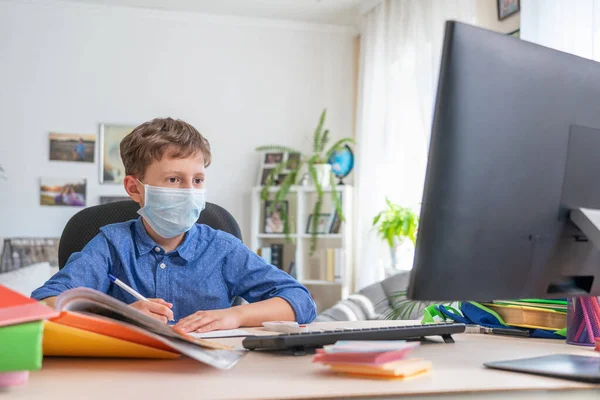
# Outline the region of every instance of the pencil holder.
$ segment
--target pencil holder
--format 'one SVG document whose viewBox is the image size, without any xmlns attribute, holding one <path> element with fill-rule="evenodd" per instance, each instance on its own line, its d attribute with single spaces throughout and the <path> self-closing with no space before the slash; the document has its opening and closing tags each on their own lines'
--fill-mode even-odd
<svg viewBox="0 0 600 400">
<path fill-rule="evenodd" d="M 600 297 L 575 297 L 567 299 L 567 343 L 576 345 L 591 346 L 595 346 L 595 338 L 600 338 Z"/>
</svg>

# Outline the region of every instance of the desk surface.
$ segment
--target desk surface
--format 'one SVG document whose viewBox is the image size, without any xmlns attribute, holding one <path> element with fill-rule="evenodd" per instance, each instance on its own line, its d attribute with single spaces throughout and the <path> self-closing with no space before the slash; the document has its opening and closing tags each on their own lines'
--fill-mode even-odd
<svg viewBox="0 0 600 400">
<path fill-rule="evenodd" d="M 414 356 L 432 360 L 433 368 L 429 374 L 404 381 L 393 381 L 352 378 L 330 373 L 322 366 L 311 362 L 313 356 L 295 356 L 261 352 L 250 352 L 230 371 L 221 371 L 186 358 L 174 360 L 149 360 L 46 358 L 42 370 L 32 373 L 28 385 L 1 391 L 0 395 L 8 393 L 10 398 L 43 399 L 61 399 L 78 398 L 106 400 L 125 398 L 151 399 L 167 395 L 173 398 L 242 399 L 270 399 L 416 397 L 421 398 L 445 396 L 460 398 L 488 396 L 502 398 L 506 396 L 506 391 L 521 391 L 518 398 L 559 398 L 597 398 L 600 385 L 592 385 L 564 380 L 483 368 L 483 362 L 564 353 L 599 356 L 593 349 L 569 345 L 557 340 L 544 340 L 488 335 L 462 334 L 454 336 L 456 344 L 425 343 L 414 351 Z M 320 328 L 397 325 L 411 321 L 369 321 L 317 324 Z M 222 339 L 222 341 L 239 344 L 242 338 Z M 574 390 L 567 394 L 563 390 Z"/>
</svg>

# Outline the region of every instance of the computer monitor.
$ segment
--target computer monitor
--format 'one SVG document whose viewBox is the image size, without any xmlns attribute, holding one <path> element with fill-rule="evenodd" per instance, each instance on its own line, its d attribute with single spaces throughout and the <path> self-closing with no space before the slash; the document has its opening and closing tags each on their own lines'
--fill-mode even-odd
<svg viewBox="0 0 600 400">
<path fill-rule="evenodd" d="M 407 296 L 416 300 L 492 300 L 526 298 L 557 298 L 575 295 L 600 295 L 600 213 L 593 209 L 600 209 L 600 63 L 458 22 L 447 22 L 444 41 L 414 263 Z"/>
</svg>

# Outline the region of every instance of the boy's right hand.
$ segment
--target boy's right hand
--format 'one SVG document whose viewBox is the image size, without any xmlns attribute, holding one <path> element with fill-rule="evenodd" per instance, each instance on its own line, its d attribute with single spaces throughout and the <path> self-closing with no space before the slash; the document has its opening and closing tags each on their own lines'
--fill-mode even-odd
<svg viewBox="0 0 600 400">
<path fill-rule="evenodd" d="M 159 298 L 151 298 L 146 301 L 140 300 L 129 305 L 152 317 L 161 321 L 166 324 L 169 321 L 173 320 L 174 317 L 172 309 L 173 305 Z"/>
</svg>

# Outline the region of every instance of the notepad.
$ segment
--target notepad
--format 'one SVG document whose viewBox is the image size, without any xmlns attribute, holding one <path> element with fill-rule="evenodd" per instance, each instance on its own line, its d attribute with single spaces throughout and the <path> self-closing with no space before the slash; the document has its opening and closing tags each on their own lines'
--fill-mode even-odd
<svg viewBox="0 0 600 400">
<path fill-rule="evenodd" d="M 374 377 L 399 378 L 405 378 L 421 374 L 429 371 L 433 367 L 430 361 L 419 359 L 408 359 L 406 360 L 402 360 L 380 366 L 361 365 L 349 364 L 331 364 L 330 366 L 332 371 L 346 373 L 346 374 L 367 376 Z"/>
<path fill-rule="evenodd" d="M 190 333 L 191 336 L 198 338 L 216 338 L 237 337 L 241 337 L 250 336 L 251 334 L 245 330 L 239 329 L 233 329 L 229 330 L 219 330 L 207 332 L 199 333 Z"/>
<path fill-rule="evenodd" d="M 15 372 L 0 372 L 0 387 L 7 387 L 21 385 L 25 384 L 29 378 L 29 371 L 19 371 Z"/>
</svg>

